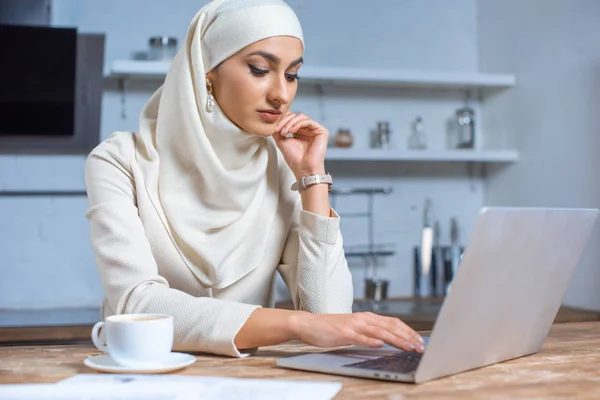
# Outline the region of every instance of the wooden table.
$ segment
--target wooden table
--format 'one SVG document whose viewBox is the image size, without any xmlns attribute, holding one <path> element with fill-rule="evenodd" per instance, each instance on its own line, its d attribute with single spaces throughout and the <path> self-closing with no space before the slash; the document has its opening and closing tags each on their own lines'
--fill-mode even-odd
<svg viewBox="0 0 600 400">
<path fill-rule="evenodd" d="M 48 320 L 47 315 L 49 311 L 13 311 L 7 312 L 0 309 L 0 322 L 15 318 L 15 314 L 21 314 L 19 320 L 29 322 L 24 326 L 0 327 L 0 345 L 5 344 L 19 345 L 32 344 L 56 344 L 57 342 L 70 343 L 89 341 L 91 329 L 94 323 L 100 319 L 100 312 L 96 309 L 82 309 L 78 315 L 73 316 L 73 309 L 51 311 L 57 321 L 63 321 L 52 325 L 49 321 L 35 325 L 32 321 Z M 360 299 L 356 299 L 353 307 L 354 311 L 372 311 L 379 314 L 391 316 L 399 318 L 416 330 L 428 331 L 432 329 L 442 304 L 443 298 L 433 298 L 419 299 L 407 297 L 390 299 L 381 303 L 378 309 L 374 309 L 366 302 Z M 561 306 L 555 319 L 554 323 L 575 322 L 600 321 L 600 312 L 579 309 L 566 306 Z M 293 305 L 291 301 L 276 303 L 276 308 L 293 309 Z M 40 312 L 44 314 L 42 319 Z"/>
<path fill-rule="evenodd" d="M 600 399 L 600 322 L 577 323 L 555 324 L 542 350 L 537 354 L 417 385 L 345 377 L 283 369 L 275 366 L 275 359 L 299 353 L 320 351 L 324 350 L 297 343 L 291 343 L 263 348 L 254 356 L 242 359 L 236 359 L 213 356 L 197 355 L 197 363 L 175 374 L 181 375 L 256 378 L 270 378 L 318 381 L 341 381 L 344 387 L 335 399 L 501 399 L 565 398 Z M 80 373 L 95 373 L 82 364 L 84 358 L 100 353 L 88 344 L 74 345 L 0 347 L 0 383 L 52 383 Z"/>
</svg>

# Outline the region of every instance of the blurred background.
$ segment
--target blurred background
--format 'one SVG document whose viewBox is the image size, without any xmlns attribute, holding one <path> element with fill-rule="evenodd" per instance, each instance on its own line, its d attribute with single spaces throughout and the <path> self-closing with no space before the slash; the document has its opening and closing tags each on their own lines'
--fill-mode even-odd
<svg viewBox="0 0 600 400">
<path fill-rule="evenodd" d="M 291 110 L 304 113 L 328 127 L 332 136 L 326 165 L 336 182 L 331 202 L 342 217 L 342 231 L 354 282 L 356 309 L 371 309 L 407 318 L 417 327 L 430 327 L 468 241 L 480 208 L 485 205 L 518 206 L 599 207 L 600 120 L 600 0 L 377 0 L 372 2 L 321 0 L 287 0 L 302 22 L 306 42 L 305 63 L 300 72 L 300 91 Z M 11 327 L 84 327 L 56 337 L 88 336 L 90 323 L 97 322 L 103 293 L 90 242 L 83 168 L 89 150 L 116 131 L 136 131 L 141 108 L 163 81 L 170 59 L 182 43 L 190 21 L 206 0 L 0 0 L 0 263 L 0 327 Z M 600 230 L 596 228 L 566 294 L 562 314 L 567 319 L 600 319 Z M 274 305 L 289 306 L 287 290 L 280 280 L 274 286 Z M 431 276 L 420 274 L 420 254 L 432 255 Z M 432 248 L 424 254 L 420 248 L 425 229 L 433 230 Z"/>
</svg>

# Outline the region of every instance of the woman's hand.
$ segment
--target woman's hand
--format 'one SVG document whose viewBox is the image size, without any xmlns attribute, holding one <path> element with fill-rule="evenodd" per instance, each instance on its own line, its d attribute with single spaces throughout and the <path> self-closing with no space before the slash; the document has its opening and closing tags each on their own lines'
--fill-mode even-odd
<svg viewBox="0 0 600 400">
<path fill-rule="evenodd" d="M 294 327 L 297 338 L 307 344 L 322 347 L 335 347 L 349 345 L 355 345 L 367 347 L 381 347 L 385 343 L 403 350 L 424 352 L 424 341 L 420 335 L 397 318 L 387 317 L 368 312 L 347 314 L 315 314 L 307 313 L 297 314 Z"/>
<path fill-rule="evenodd" d="M 277 145 L 281 151 L 285 160 L 295 175 L 298 180 L 303 176 L 325 173 L 324 163 L 329 135 L 328 130 L 302 113 L 298 114 L 289 111 L 277 125 L 273 136 Z M 285 137 L 291 133 L 294 137 Z"/>
</svg>

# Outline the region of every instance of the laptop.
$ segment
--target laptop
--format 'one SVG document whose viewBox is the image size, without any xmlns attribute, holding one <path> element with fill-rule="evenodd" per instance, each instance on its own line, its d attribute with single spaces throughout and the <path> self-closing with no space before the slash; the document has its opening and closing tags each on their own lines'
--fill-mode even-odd
<svg viewBox="0 0 600 400">
<path fill-rule="evenodd" d="M 419 383 L 528 355 L 538 352 L 546 339 L 575 269 L 587 244 L 598 215 L 598 209 L 573 209 L 484 207 L 479 215 L 450 290 L 446 296 L 422 354 L 402 351 L 387 345 L 381 348 L 351 347 L 319 353 L 306 354 L 278 359 L 277 365 L 285 368 L 383 380 Z"/>
</svg>

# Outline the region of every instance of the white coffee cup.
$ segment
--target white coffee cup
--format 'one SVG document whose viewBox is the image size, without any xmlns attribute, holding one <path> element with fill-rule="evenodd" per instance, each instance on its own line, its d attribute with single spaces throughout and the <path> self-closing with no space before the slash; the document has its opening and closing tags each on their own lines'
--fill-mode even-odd
<svg viewBox="0 0 600 400">
<path fill-rule="evenodd" d="M 91 336 L 94 344 L 98 349 L 108 353 L 115 362 L 121 366 L 137 368 L 161 364 L 172 350 L 174 335 L 174 324 L 172 316 L 164 314 L 121 314 L 107 317 L 104 322 L 99 322 L 94 325 Z M 99 337 L 100 328 L 107 344 L 102 343 Z"/>
</svg>

